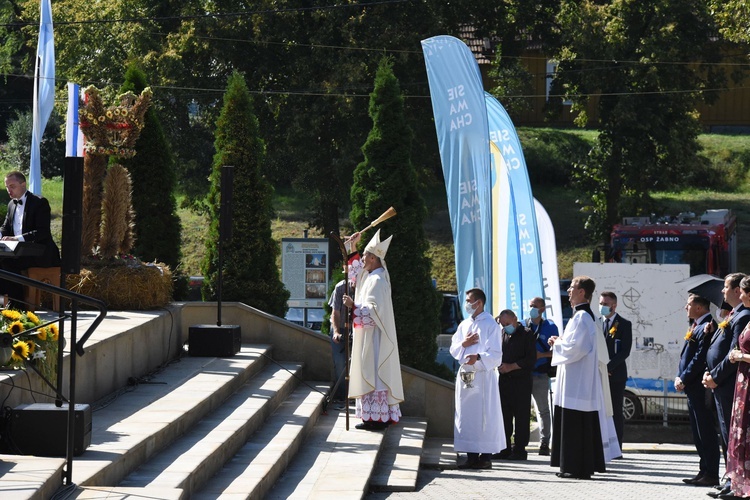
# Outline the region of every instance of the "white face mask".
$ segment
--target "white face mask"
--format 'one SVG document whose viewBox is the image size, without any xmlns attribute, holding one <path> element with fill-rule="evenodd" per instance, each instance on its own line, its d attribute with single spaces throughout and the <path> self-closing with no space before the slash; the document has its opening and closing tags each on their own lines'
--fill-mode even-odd
<svg viewBox="0 0 750 500">
<path fill-rule="evenodd" d="M 475 305 L 477 302 L 472 303 L 467 300 L 467 301 L 464 302 L 464 310 L 468 316 L 473 316 L 477 309 L 477 306 Z"/>
</svg>

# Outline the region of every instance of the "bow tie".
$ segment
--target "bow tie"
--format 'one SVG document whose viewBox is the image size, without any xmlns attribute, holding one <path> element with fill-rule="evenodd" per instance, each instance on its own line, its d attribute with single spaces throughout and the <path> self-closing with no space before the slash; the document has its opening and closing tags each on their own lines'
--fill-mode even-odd
<svg viewBox="0 0 750 500">
<path fill-rule="evenodd" d="M 23 200 L 21 199 L 12 199 L 13 203 L 17 205 L 23 205 Z"/>
</svg>

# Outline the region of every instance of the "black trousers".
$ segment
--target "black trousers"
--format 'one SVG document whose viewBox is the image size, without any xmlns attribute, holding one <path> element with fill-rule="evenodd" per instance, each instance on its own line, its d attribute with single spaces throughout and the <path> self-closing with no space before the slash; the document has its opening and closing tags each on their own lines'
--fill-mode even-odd
<svg viewBox="0 0 750 500">
<path fill-rule="evenodd" d="M 712 408 L 706 405 L 706 390 L 700 382 L 685 387 L 685 393 L 687 397 L 690 421 L 695 446 L 700 458 L 699 465 L 699 472 L 711 478 L 719 478 L 719 463 L 720 459 L 719 442 L 716 430 Z M 713 398 L 710 402 L 713 406 Z"/>
<path fill-rule="evenodd" d="M 501 374 L 499 378 L 499 387 L 507 449 L 515 453 L 525 453 L 530 437 L 530 426 L 531 398 L 533 381 L 531 372 L 520 376 L 506 375 Z M 514 444 L 511 448 L 511 438 L 515 426 Z"/>
<path fill-rule="evenodd" d="M 598 415 L 596 411 L 582 411 L 564 408 L 556 405 L 554 408 L 551 456 L 551 466 L 560 468 L 560 472 L 567 473 L 580 478 L 588 478 L 596 472 L 606 472 L 601 433 Z"/>
</svg>

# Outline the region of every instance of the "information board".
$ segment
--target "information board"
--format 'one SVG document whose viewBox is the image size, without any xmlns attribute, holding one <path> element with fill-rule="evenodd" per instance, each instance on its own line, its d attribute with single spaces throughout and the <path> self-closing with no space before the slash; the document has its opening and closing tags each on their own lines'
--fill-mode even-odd
<svg viewBox="0 0 750 500">
<path fill-rule="evenodd" d="M 281 245 L 282 251 L 282 280 L 290 295 L 288 302 L 289 308 L 286 319 L 311 329 L 319 331 L 324 314 L 324 305 L 327 299 L 329 267 L 328 244 L 328 239 L 322 238 L 284 238 Z"/>
</svg>

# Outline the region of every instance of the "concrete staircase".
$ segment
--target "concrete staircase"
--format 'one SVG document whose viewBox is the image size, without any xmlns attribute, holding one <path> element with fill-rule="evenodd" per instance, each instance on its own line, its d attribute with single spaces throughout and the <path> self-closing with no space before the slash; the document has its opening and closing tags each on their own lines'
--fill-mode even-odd
<svg viewBox="0 0 750 500">
<path fill-rule="evenodd" d="M 64 459 L 42 459 L 35 457 L 0 456 L 0 498 L 49 499 L 55 495 L 81 499 L 117 499 L 314 498 L 363 498 L 369 490 L 414 491 L 427 421 L 407 418 L 384 433 L 354 430 L 357 420 L 351 417 L 351 430 L 345 431 L 345 413 L 333 408 L 323 413 L 324 394 L 330 383 L 301 381 L 304 363 L 274 361 L 271 345 L 244 345 L 237 355 L 227 358 L 180 357 L 145 381 L 121 390 L 100 407 L 94 405 L 91 446 L 73 462 L 73 487 L 62 488 Z"/>
<path fill-rule="evenodd" d="M 189 341 L 189 326 L 215 322 L 217 311 L 216 303 L 193 302 L 172 304 L 163 311 L 111 311 L 86 343 L 85 353 L 75 365 L 77 402 L 90 404 L 93 410 L 91 444 L 72 464 L 72 485 L 63 484 L 67 475 L 65 459 L 0 454 L 0 499 L 80 499 L 281 498 L 362 498 L 372 491 L 414 491 L 427 421 L 431 438 L 453 435 L 453 384 L 405 366 L 401 367 L 406 399 L 401 408 L 407 418 L 383 433 L 354 430 L 357 419 L 351 418 L 351 430 L 345 431 L 345 413 L 337 407 L 322 411 L 332 363 L 329 338 L 238 302 L 223 304 L 223 323 L 241 326 L 243 349 L 230 358 L 187 357 L 184 347 Z M 32 372 L 6 371 L 0 383 L 0 396 L 6 409 L 34 402 L 52 402 L 51 390 Z M 82 332 L 97 316 L 85 311 L 78 314 L 78 327 Z M 71 359 L 67 351 L 63 363 L 67 375 Z M 425 415 L 424 419 L 409 419 L 410 415 Z"/>
</svg>

